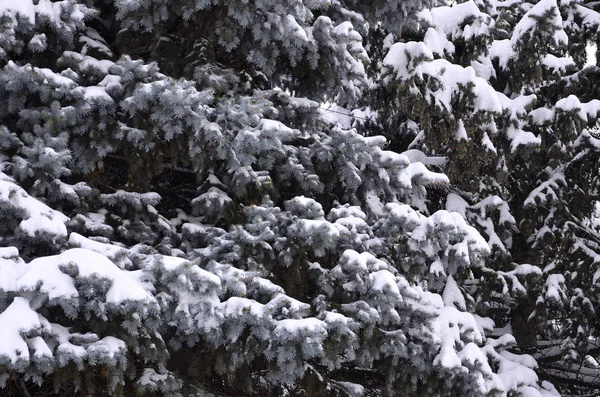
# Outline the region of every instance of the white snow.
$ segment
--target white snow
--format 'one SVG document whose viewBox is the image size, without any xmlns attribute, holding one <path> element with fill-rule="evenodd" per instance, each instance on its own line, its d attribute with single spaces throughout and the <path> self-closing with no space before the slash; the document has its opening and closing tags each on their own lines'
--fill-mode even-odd
<svg viewBox="0 0 600 397">
<path fill-rule="evenodd" d="M 589 101 L 591 102 L 584 103 L 580 102 L 579 98 L 575 95 L 571 95 L 566 98 L 562 99 L 556 102 L 555 108 L 567 112 L 577 112 L 578 115 L 582 120 L 587 122 L 589 118 L 595 119 L 600 112 L 600 100 L 596 99 Z"/>
<path fill-rule="evenodd" d="M 450 193 L 447 197 L 446 202 L 446 210 L 450 212 L 458 212 L 461 216 L 466 218 L 467 209 L 469 208 L 469 204 L 460 196 L 454 193 Z"/>
<path fill-rule="evenodd" d="M 444 157 L 428 156 L 420 150 L 416 149 L 410 149 L 401 153 L 401 154 L 407 157 L 411 163 L 420 162 L 427 166 L 444 166 L 448 160 Z"/>
<path fill-rule="evenodd" d="M 462 235 L 463 238 L 459 244 L 467 244 L 460 248 L 457 244 L 452 247 L 456 249 L 456 254 L 461 254 L 465 255 L 469 252 L 489 253 L 490 249 L 488 244 L 475 228 L 467 224 L 464 218 L 458 212 L 449 212 L 444 210 L 440 210 L 426 218 L 424 217 L 418 226 L 412 231 L 411 240 L 415 241 L 417 249 L 431 249 L 429 239 L 430 232 L 436 230 L 442 230 L 445 232 Z M 420 245 L 421 241 L 428 244 L 425 248 Z M 433 256 L 434 252 L 427 252 Z M 463 259 L 467 260 L 468 257 Z"/>
<path fill-rule="evenodd" d="M 498 374 L 505 388 L 509 390 L 515 390 L 521 385 L 536 385 L 538 381 L 538 378 L 534 370 L 530 367 L 515 361 L 516 355 L 512 355 L 508 352 L 504 351 L 494 357 L 500 361 L 499 365 Z M 530 386 L 529 392 L 537 391 Z M 531 361 L 528 360 L 524 362 L 531 364 Z M 539 395 L 541 395 L 538 390 Z"/>
<path fill-rule="evenodd" d="M 27 340 L 27 343 L 33 352 L 34 358 L 40 358 L 44 357 L 51 358 L 52 356 L 52 352 L 47 344 L 42 337 L 37 336 Z"/>
<path fill-rule="evenodd" d="M 463 37 L 467 40 L 474 36 L 485 34 L 490 30 L 487 24 L 487 15 L 481 12 L 474 1 L 470 0 L 463 3 L 459 3 L 452 6 L 445 6 L 433 8 L 432 10 L 426 10 L 419 13 L 419 17 L 433 25 L 436 29 L 444 34 L 453 38 Z M 465 26 L 464 30 L 461 28 L 468 19 L 474 21 Z"/>
<path fill-rule="evenodd" d="M 382 150 L 378 148 L 375 148 L 374 152 L 379 161 L 383 167 L 406 167 L 410 163 L 409 159 L 405 156 L 401 154 L 392 151 Z"/>
<path fill-rule="evenodd" d="M 466 302 L 464 297 L 452 275 L 449 275 L 446 281 L 446 285 L 442 294 L 442 298 L 445 306 L 451 306 L 463 311 L 466 311 Z"/>
<path fill-rule="evenodd" d="M 419 58 L 433 60 L 433 52 L 423 42 L 409 42 L 407 43 L 396 43 L 391 46 L 383 61 L 383 64 L 392 68 L 397 74 L 396 78 L 402 80 L 414 72 L 417 66 L 413 62 L 414 59 Z"/>
<path fill-rule="evenodd" d="M 208 284 L 214 288 L 219 288 L 221 285 L 221 279 L 216 275 L 201 268 L 197 265 L 188 262 L 189 266 L 189 271 L 194 274 L 197 280 L 196 281 L 200 280 Z M 173 257 L 162 256 L 163 263 L 168 257 L 172 262 Z"/>
<path fill-rule="evenodd" d="M 7 292 L 15 290 L 15 282 L 22 273 L 25 265 L 21 258 L 19 258 L 19 254 L 17 249 L 13 247 L 0 248 L 0 291 L 5 291 Z"/>
<path fill-rule="evenodd" d="M 539 184 L 529 195 L 524 202 L 524 206 L 533 206 L 543 204 L 558 198 L 558 196 L 555 190 L 559 190 L 562 186 L 567 186 L 563 172 L 559 171 L 554 171 L 547 180 Z"/>
<path fill-rule="evenodd" d="M 125 253 L 126 249 L 122 247 L 110 244 L 98 242 L 87 238 L 77 233 L 74 232 L 69 235 L 68 243 L 74 247 L 83 248 L 96 252 L 111 259 L 115 258 L 118 255 Z"/>
<path fill-rule="evenodd" d="M 207 207 L 217 206 L 222 207 L 227 203 L 231 202 L 232 200 L 227 193 L 218 188 L 213 186 L 211 187 L 204 193 L 192 200 L 192 205 L 201 204 Z"/>
<path fill-rule="evenodd" d="M 389 270 L 380 270 L 368 275 L 371 281 L 371 286 L 372 290 L 379 292 L 388 292 L 395 296 L 400 298 L 400 292 L 394 276 Z"/>
<path fill-rule="evenodd" d="M 112 336 L 108 336 L 98 341 L 93 343 L 86 349 L 88 354 L 98 354 L 98 353 L 107 358 L 114 358 L 118 353 L 123 354 L 127 349 L 125 342 Z"/>
<path fill-rule="evenodd" d="M 10 259 L 17 260 L 19 256 L 19 252 L 17 248 L 13 247 L 0 247 L 0 259 Z"/>
<path fill-rule="evenodd" d="M 235 317 L 240 316 L 244 313 L 247 313 L 253 316 L 260 317 L 266 315 L 265 305 L 262 304 L 254 300 L 245 298 L 237 297 L 231 297 L 226 301 L 222 303 L 223 309 L 223 314 L 227 317 Z"/>
<path fill-rule="evenodd" d="M 340 231 L 336 225 L 324 220 L 300 219 L 297 223 L 298 227 L 299 225 L 300 234 L 306 236 L 310 239 L 317 238 L 323 241 L 332 241 L 340 236 Z"/>
<path fill-rule="evenodd" d="M 434 361 L 434 365 L 439 365 L 448 368 L 455 368 L 460 370 L 465 373 L 468 369 L 462 366 L 463 360 L 467 362 L 473 362 L 478 360 L 481 356 L 470 347 L 459 357 L 457 350 L 461 350 L 460 347 L 463 341 L 467 343 L 472 342 L 479 344 L 483 342 L 484 338 L 480 332 L 474 317 L 471 314 L 459 311 L 454 307 L 444 307 L 440 309 L 438 316 L 433 323 L 433 330 L 440 344 L 440 350 Z M 462 339 L 469 338 L 466 340 Z"/>
<path fill-rule="evenodd" d="M 530 116 L 533 123 L 539 125 L 543 125 L 553 120 L 555 115 L 554 111 L 545 107 L 540 107 L 529 112 L 529 116 Z"/>
<path fill-rule="evenodd" d="M 532 132 L 518 129 L 511 125 L 507 128 L 506 133 L 508 137 L 511 141 L 511 150 L 512 152 L 516 151 L 518 147 L 522 145 L 525 146 L 533 145 L 537 146 L 541 144 L 541 138 L 536 136 Z"/>
<path fill-rule="evenodd" d="M 40 292 L 47 293 L 50 299 L 79 297 L 75 284 L 76 278 L 105 278 L 111 281 L 111 285 L 106 294 L 106 302 L 117 304 L 127 301 L 153 301 L 154 299 L 135 278 L 126 271 L 120 269 L 106 257 L 96 252 L 81 248 L 75 248 L 66 251 L 59 255 L 38 258 L 23 266 L 22 273 L 15 281 L 15 290 L 30 291 L 39 288 Z M 63 266 L 78 272 L 74 278 L 62 271 Z"/>
<path fill-rule="evenodd" d="M 564 291 L 565 285 L 564 287 L 565 279 L 562 274 L 551 274 L 547 276 L 545 287 L 546 290 L 544 296 L 546 299 L 554 302 L 559 304 L 566 300 L 566 295 Z"/>
<path fill-rule="evenodd" d="M 463 122 L 461 118 L 458 121 L 458 125 L 454 138 L 458 141 L 469 141 L 469 138 Z"/>
<path fill-rule="evenodd" d="M 173 271 L 183 264 L 188 262 L 188 260 L 184 258 L 177 257 L 171 256 L 167 256 L 163 255 L 162 257 L 161 255 L 161 262 L 165 269 L 169 271 Z"/>
<path fill-rule="evenodd" d="M 40 51 L 46 48 L 46 39 L 47 39 L 46 35 L 42 33 L 43 34 L 38 34 L 34 35 L 30 41 L 29 40 L 28 47 L 31 49 L 35 51 Z"/>
<path fill-rule="evenodd" d="M 482 78 L 488 82 L 492 77 L 496 77 L 496 71 L 494 67 L 490 57 L 481 55 L 477 60 L 473 60 L 470 66 L 474 69 L 477 76 Z"/>
<path fill-rule="evenodd" d="M 514 46 L 520 41 L 527 40 L 527 38 L 537 26 L 537 19 L 544 16 L 548 11 L 552 10 L 552 17 L 548 22 L 557 30 L 553 37 L 555 45 L 565 45 L 569 42 L 566 34 L 562 28 L 563 23 L 556 0 L 541 0 L 534 5 L 523 17 L 515 27 L 511 38 L 511 42 Z"/>
<path fill-rule="evenodd" d="M 370 253 L 366 252 L 359 253 L 350 249 L 343 252 L 340 262 L 347 262 L 348 266 L 357 267 L 362 272 L 368 272 L 368 263 L 373 262 L 378 260 Z"/>
<path fill-rule="evenodd" d="M 289 339 L 296 338 L 300 336 L 317 335 L 324 338 L 327 334 L 327 327 L 325 322 L 315 318 L 305 318 L 303 319 L 287 319 L 276 321 L 277 324 L 273 333 L 275 335 L 284 339 Z"/>
<path fill-rule="evenodd" d="M 449 178 L 445 174 L 431 171 L 423 164 L 419 162 L 411 163 L 406 168 L 406 174 L 407 178 L 405 179 L 400 178 L 400 181 L 407 187 L 411 187 L 413 182 L 424 185 L 445 185 L 449 184 Z"/>
<path fill-rule="evenodd" d="M 105 40 L 94 30 L 88 28 L 87 35 L 85 36 L 81 36 L 79 39 L 80 42 L 84 43 L 82 54 L 86 54 L 90 48 L 94 49 L 105 54 L 110 57 L 113 57 L 113 54 L 109 47 L 106 44 Z"/>
<path fill-rule="evenodd" d="M 100 86 L 89 86 L 83 88 L 84 92 L 84 98 L 90 100 L 101 100 L 113 103 L 114 101 L 106 92 L 105 88 Z"/>
<path fill-rule="evenodd" d="M 37 5 L 35 7 L 36 12 L 40 14 L 48 17 L 52 21 L 59 21 L 61 18 L 61 13 L 65 4 L 60 2 L 53 2 L 50 0 L 39 0 Z M 77 6 L 71 14 L 75 19 L 81 20 L 84 16 L 81 12 Z M 30 0 L 25 0 L 26 3 Z M 22 1 L 18 0 L 16 1 Z"/>
<path fill-rule="evenodd" d="M 26 299 L 19 297 L 15 297 L 13 301 L 0 315 L 0 357 L 6 357 L 14 364 L 21 360 L 29 360 L 29 349 L 26 341 L 22 335 L 31 331 L 42 328 L 42 324 L 37 313 L 31 309 L 29 303 Z M 40 351 L 41 355 L 46 351 Z"/>
<path fill-rule="evenodd" d="M 564 73 L 568 67 L 574 65 L 574 61 L 567 57 L 557 57 L 551 54 L 547 54 L 542 60 L 542 64 L 548 68 L 553 70 L 555 74 L 560 72 Z"/>
<path fill-rule="evenodd" d="M 27 235 L 33 237 L 37 235 L 44 235 L 52 239 L 60 238 L 68 236 L 65 224 L 69 218 L 59 212 L 52 209 L 36 199 L 28 195 L 22 188 L 8 180 L 0 180 L 0 204 L 6 206 L 13 207 L 16 212 L 24 219 L 20 224 L 20 229 Z"/>
<path fill-rule="evenodd" d="M 350 397 L 361 397 L 365 395 L 365 387 L 359 384 L 343 381 L 338 381 L 332 380 L 331 383 L 343 389 L 346 394 Z"/>
<path fill-rule="evenodd" d="M 484 132 L 482 138 L 481 144 L 490 152 L 494 154 L 497 154 L 497 150 L 494 145 L 490 139 L 488 134 L 486 133 L 488 132 Z"/>
<path fill-rule="evenodd" d="M 508 38 L 504 40 L 495 40 L 492 44 L 489 49 L 490 59 L 498 59 L 500 68 L 506 69 L 510 60 L 514 58 L 515 54 L 511 42 Z"/>
<path fill-rule="evenodd" d="M 35 10 L 36 6 L 34 5 L 32 0 L 2 0 L 0 3 L 0 14 L 4 14 L 12 12 L 18 13 L 28 20 L 33 24 L 35 21 Z"/>
<path fill-rule="evenodd" d="M 353 114 L 348 110 L 335 104 L 330 104 L 326 103 L 321 105 L 320 110 L 322 119 L 330 123 L 338 126 L 344 130 L 348 130 L 352 128 L 353 122 Z"/>
<path fill-rule="evenodd" d="M 33 69 L 30 65 L 26 65 L 21 68 L 25 68 L 27 70 L 31 70 L 38 75 L 43 78 L 46 84 L 51 83 L 62 88 L 69 89 L 76 88 L 77 84 L 72 79 L 61 74 L 56 73 L 48 68 L 41 68 L 33 67 Z M 9 64 L 13 62 L 10 60 Z"/>
<path fill-rule="evenodd" d="M 446 51 L 449 54 L 453 54 L 455 50 L 454 46 L 447 38 L 445 34 L 441 34 L 433 28 L 429 28 L 427 31 L 423 40 L 424 44 L 435 54 L 441 57 L 445 55 Z"/>
<path fill-rule="evenodd" d="M 484 111 L 499 113 L 503 110 L 497 93 L 484 78 L 478 77 L 473 68 L 469 66 L 465 68 L 459 65 L 454 64 L 444 59 L 433 59 L 433 52 L 422 42 L 410 42 L 406 43 L 395 43 L 390 49 L 383 61 L 384 65 L 390 67 L 396 74 L 396 80 L 406 80 L 414 76 L 430 75 L 440 80 L 441 87 L 433 93 L 436 105 L 449 110 L 451 109 L 452 96 L 460 91 L 461 86 L 473 85 L 472 91 L 475 95 L 474 106 L 474 111 Z M 418 64 L 413 63 L 416 59 L 421 60 Z"/>
</svg>

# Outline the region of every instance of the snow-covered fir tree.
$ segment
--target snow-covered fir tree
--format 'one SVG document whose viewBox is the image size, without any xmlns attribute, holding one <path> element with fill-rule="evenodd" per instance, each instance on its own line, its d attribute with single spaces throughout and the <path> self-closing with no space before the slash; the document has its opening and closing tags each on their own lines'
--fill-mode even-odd
<svg viewBox="0 0 600 397">
<path fill-rule="evenodd" d="M 419 26 L 405 42 L 390 35 L 384 45 L 389 50 L 378 66 L 378 80 L 373 89 L 371 106 L 379 111 L 379 125 L 397 150 L 445 160 L 436 164 L 450 179 L 450 187 L 429 203 L 430 207 L 456 211 L 483 235 L 492 250 L 485 265 L 492 271 L 478 272 L 476 279 L 463 279 L 459 284 L 463 291 L 473 292 L 478 313 L 491 317 L 495 323 L 493 334 L 512 334 L 518 342 L 514 350 L 531 354 L 538 362 L 538 375 L 568 395 L 595 395 L 599 390 L 596 342 L 598 335 L 598 232 L 592 220 L 598 195 L 598 142 L 596 134 L 600 105 L 597 88 L 589 83 L 600 76 L 596 58 L 586 55 L 599 38 L 600 16 L 597 3 L 542 1 L 537 2 L 471 1 L 423 10 L 419 15 Z"/>
<path fill-rule="evenodd" d="M 236 1 L 206 0 L 0 0 L 0 395 L 171 396 L 546 396 L 595 392 L 600 372 L 596 347 L 600 236 L 594 216 L 600 143 L 594 136 L 600 103 L 595 82 L 600 72 L 586 57 L 590 43 L 598 40 L 600 16 L 596 2 L 472 1 L 448 4 L 436 1 L 274 0 Z"/>
</svg>

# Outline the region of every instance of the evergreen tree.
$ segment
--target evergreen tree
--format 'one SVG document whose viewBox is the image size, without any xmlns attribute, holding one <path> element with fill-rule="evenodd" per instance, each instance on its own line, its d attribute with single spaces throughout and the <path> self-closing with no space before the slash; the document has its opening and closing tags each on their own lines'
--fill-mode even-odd
<svg viewBox="0 0 600 397">
<path fill-rule="evenodd" d="M 585 82 L 593 80 L 597 67 L 584 68 L 582 54 L 598 26 L 594 4 L 553 2 L 523 3 L 468 2 L 432 8 L 433 3 L 416 1 L 304 1 L 27 0 L 3 2 L 0 12 L 0 392 L 15 395 L 205 396 L 276 395 L 345 396 L 376 395 L 502 396 L 507 395 L 555 396 L 561 391 L 593 389 L 594 362 L 589 335 L 595 338 L 595 226 L 591 219 L 595 197 L 593 164 L 600 144 L 584 127 L 594 125 L 600 106 Z"/>
<path fill-rule="evenodd" d="M 377 101 L 388 101 L 380 109 L 381 126 L 399 149 L 430 156 L 445 157 L 440 167 L 449 177 L 453 188 L 429 205 L 457 211 L 487 239 L 492 251 L 485 283 L 477 282 L 475 288 L 480 298 L 477 312 L 491 316 L 500 330 L 514 334 L 518 351 L 531 353 L 538 360 L 539 374 L 566 394 L 597 393 L 599 385 L 595 376 L 597 355 L 593 346 L 596 332 L 596 283 L 597 234 L 590 220 L 596 200 L 597 162 L 597 143 L 593 133 L 600 109 L 594 87 L 585 85 L 588 78 L 598 74 L 597 65 L 586 64 L 585 51 L 588 40 L 596 40 L 600 17 L 594 4 L 543 1 L 536 2 L 466 2 L 452 6 L 437 7 L 420 14 L 420 27 L 414 35 L 416 40 L 393 44 L 381 65 L 382 81 L 372 93 Z M 473 281 L 461 279 L 463 288 L 473 288 Z"/>
</svg>

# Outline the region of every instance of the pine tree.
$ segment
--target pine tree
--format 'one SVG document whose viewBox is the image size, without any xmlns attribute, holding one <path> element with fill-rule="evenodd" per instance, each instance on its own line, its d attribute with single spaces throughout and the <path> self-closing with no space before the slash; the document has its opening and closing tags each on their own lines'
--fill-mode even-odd
<svg viewBox="0 0 600 397">
<path fill-rule="evenodd" d="M 543 366 L 544 341 L 563 341 L 559 369 L 590 357 L 583 336 L 596 325 L 585 317 L 595 309 L 593 263 L 582 285 L 570 261 L 594 250 L 593 224 L 590 219 L 595 194 L 567 188 L 595 182 L 594 172 L 573 175 L 569 165 L 595 161 L 596 138 L 580 129 L 595 122 L 597 102 L 567 96 L 578 91 L 572 68 L 581 67 L 581 44 L 592 37 L 595 11 L 579 3 L 557 4 L 550 0 L 509 9 L 500 3 L 472 2 L 430 9 L 432 3 L 416 1 L 308 1 L 70 0 L 58 2 L 28 0 L 0 5 L 0 204 L 0 389 L 14 394 L 146 396 L 277 395 L 345 396 L 376 395 L 502 396 L 514 394 L 552 396 L 559 393 L 547 379 L 561 383 L 560 377 Z M 544 224 L 555 234 L 556 254 L 546 251 Z M 552 319 L 566 313 L 571 323 L 551 329 Z M 524 170 L 512 165 L 534 157 L 537 164 Z M 506 59 L 497 54 L 508 45 L 512 51 Z M 522 70 L 522 79 L 509 79 Z"/>
<path fill-rule="evenodd" d="M 597 73 L 597 65 L 586 66 L 585 50 L 587 41 L 595 35 L 600 18 L 593 4 L 542 1 L 536 2 L 466 2 L 449 7 L 439 7 L 420 13 L 421 25 L 414 35 L 416 40 L 393 44 L 381 65 L 382 81 L 373 92 L 376 101 L 387 100 L 380 110 L 381 126 L 398 149 L 445 159 L 439 166 L 449 177 L 452 188 L 430 206 L 457 211 L 488 240 L 493 252 L 484 274 L 485 282 L 462 279 L 458 285 L 476 291 L 477 312 L 492 316 L 498 329 L 512 330 L 518 351 L 531 353 L 537 360 L 542 378 L 551 381 L 564 393 L 595 393 L 598 389 L 593 341 L 596 329 L 588 320 L 596 317 L 595 281 L 596 233 L 590 222 L 596 197 L 596 172 L 597 148 L 593 127 L 597 122 L 599 108 L 594 89 L 580 84 Z"/>
</svg>

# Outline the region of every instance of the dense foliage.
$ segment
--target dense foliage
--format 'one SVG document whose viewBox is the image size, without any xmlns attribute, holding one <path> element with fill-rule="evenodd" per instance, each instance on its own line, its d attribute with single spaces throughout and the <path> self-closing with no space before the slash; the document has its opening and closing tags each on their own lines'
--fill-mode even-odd
<svg viewBox="0 0 600 397">
<path fill-rule="evenodd" d="M 246 396 L 519 396 L 592 395 L 600 390 L 597 338 L 599 331 L 600 234 L 598 218 L 600 141 L 596 135 L 600 106 L 600 69 L 590 50 L 600 38 L 600 4 L 584 0 L 359 1 L 355 0 L 6 0 L 0 2 L 0 394 L 12 396 Z"/>
</svg>

